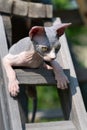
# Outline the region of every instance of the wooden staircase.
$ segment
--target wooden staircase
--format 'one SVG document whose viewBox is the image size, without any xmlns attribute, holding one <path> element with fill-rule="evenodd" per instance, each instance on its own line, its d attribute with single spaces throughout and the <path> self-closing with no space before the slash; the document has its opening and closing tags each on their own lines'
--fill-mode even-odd
<svg viewBox="0 0 87 130">
<path fill-rule="evenodd" d="M 70 54 L 65 35 L 62 36 L 60 40 L 62 46 L 57 58 L 59 62 L 63 68 L 65 73 L 66 73 L 69 78 L 70 82 L 69 89 L 67 90 L 58 90 L 64 115 L 65 119 L 65 121 L 61 121 L 42 123 L 33 123 L 26 124 L 25 122 L 21 122 L 20 114 L 17 100 L 16 99 L 11 97 L 9 94 L 7 87 L 8 79 L 7 81 L 6 73 L 3 67 L 2 63 L 2 59 L 8 52 L 7 42 L 6 38 L 5 31 L 3 23 L 2 16 L 0 16 L 0 59 L 1 57 L 0 65 L 1 63 L 0 72 L 0 108 L 2 115 L 0 121 L 1 119 L 3 123 L 2 130 L 40 130 L 38 129 L 47 130 L 87 130 L 87 116 L 83 101 L 78 83 L 74 68 Z M 21 69 L 15 69 L 17 75 L 18 81 L 19 79 L 20 84 L 30 84 L 35 85 L 39 84 L 46 85 L 56 85 L 56 82 L 54 78 L 53 72 L 48 70 L 42 69 L 44 68 L 38 69 L 23 69 L 19 68 Z M 61 22 L 59 18 L 56 19 L 60 22 Z M 1 129 L 1 125 L 0 127 Z"/>
</svg>

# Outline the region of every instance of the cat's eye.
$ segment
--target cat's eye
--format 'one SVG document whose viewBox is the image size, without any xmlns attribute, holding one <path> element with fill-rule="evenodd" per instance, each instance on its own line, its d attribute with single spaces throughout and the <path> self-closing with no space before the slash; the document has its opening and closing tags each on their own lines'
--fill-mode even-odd
<svg viewBox="0 0 87 130">
<path fill-rule="evenodd" d="M 59 44 L 55 49 L 56 54 L 60 49 L 61 45 Z"/>
<path fill-rule="evenodd" d="M 43 52 L 47 52 L 48 51 L 48 47 L 43 47 L 41 48 Z"/>
<path fill-rule="evenodd" d="M 57 47 L 55 50 L 55 53 L 58 53 L 59 49 Z"/>
</svg>

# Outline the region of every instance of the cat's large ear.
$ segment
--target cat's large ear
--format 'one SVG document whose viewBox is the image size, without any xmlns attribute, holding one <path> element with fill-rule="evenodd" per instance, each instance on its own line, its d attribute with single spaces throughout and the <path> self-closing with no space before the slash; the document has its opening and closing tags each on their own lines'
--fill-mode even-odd
<svg viewBox="0 0 87 130">
<path fill-rule="evenodd" d="M 57 22 L 56 26 L 54 23 L 54 28 L 56 28 L 57 33 L 58 37 L 59 37 L 64 34 L 66 28 L 70 26 L 72 24 L 70 23 L 64 23 L 58 24 Z"/>
<path fill-rule="evenodd" d="M 34 26 L 34 28 L 33 26 L 29 32 L 29 36 L 32 40 L 34 36 L 39 35 L 39 36 L 44 34 L 45 33 L 44 28 L 45 27 L 39 26 Z"/>
</svg>

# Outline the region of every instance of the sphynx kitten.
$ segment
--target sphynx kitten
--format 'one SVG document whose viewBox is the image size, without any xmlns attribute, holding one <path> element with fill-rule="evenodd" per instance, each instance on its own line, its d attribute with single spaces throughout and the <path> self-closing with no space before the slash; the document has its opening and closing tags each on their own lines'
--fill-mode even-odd
<svg viewBox="0 0 87 130">
<path fill-rule="evenodd" d="M 60 23 L 55 23 L 53 26 L 49 27 L 36 26 L 32 27 L 30 31 L 29 32 L 29 37 L 26 37 L 22 39 L 15 44 L 10 48 L 9 52 L 3 59 L 3 64 L 7 75 L 8 81 L 8 89 L 11 95 L 14 96 L 18 96 L 16 95 L 20 92 L 19 83 L 16 77 L 16 74 L 12 67 L 15 66 L 20 66 L 32 68 L 46 67 L 48 69 L 53 69 L 55 76 L 56 81 L 57 79 L 57 87 L 61 89 L 67 89 L 68 86 L 67 85 L 69 82 L 68 78 L 66 76 L 63 71 L 61 66 L 60 66 L 56 60 L 56 56 L 59 50 L 61 45 L 60 44 L 58 39 L 63 35 L 66 28 L 72 24 L 70 23 L 64 23 L 58 24 Z M 48 63 L 50 64 L 47 64 Z"/>
</svg>

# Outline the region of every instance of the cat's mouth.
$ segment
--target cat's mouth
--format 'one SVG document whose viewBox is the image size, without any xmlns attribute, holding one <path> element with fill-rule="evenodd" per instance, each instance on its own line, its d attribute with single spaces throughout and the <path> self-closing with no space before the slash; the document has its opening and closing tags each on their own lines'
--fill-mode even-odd
<svg viewBox="0 0 87 130">
<path fill-rule="evenodd" d="M 52 56 L 46 55 L 41 55 L 40 53 L 36 52 L 44 61 L 50 62 L 56 59 L 56 55 Z"/>
<path fill-rule="evenodd" d="M 48 57 L 43 57 L 44 61 L 50 62 L 56 59 L 56 57 L 52 58 Z"/>
<path fill-rule="evenodd" d="M 50 61 L 48 62 L 55 60 L 56 58 L 56 54 L 51 52 L 52 53 L 46 54 L 48 55 L 43 56 L 43 59 L 46 61 Z"/>
</svg>

